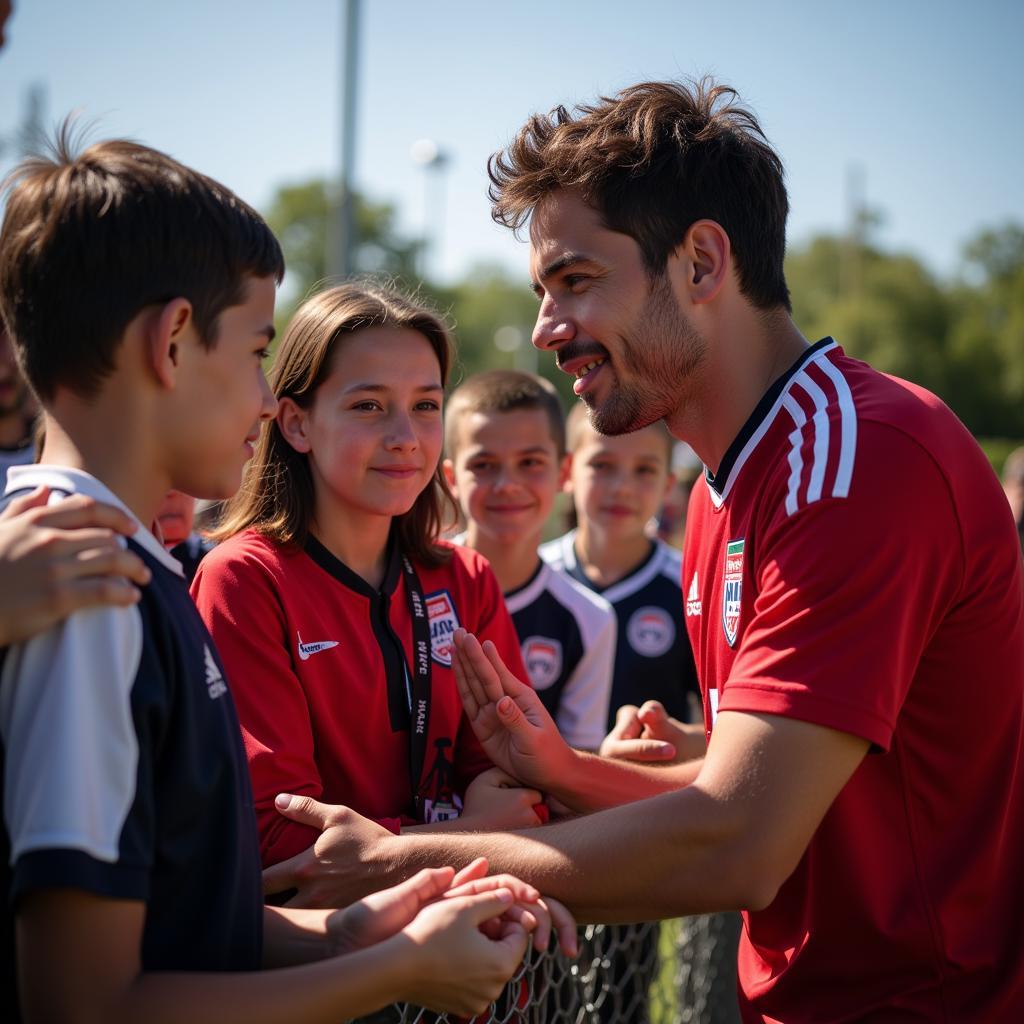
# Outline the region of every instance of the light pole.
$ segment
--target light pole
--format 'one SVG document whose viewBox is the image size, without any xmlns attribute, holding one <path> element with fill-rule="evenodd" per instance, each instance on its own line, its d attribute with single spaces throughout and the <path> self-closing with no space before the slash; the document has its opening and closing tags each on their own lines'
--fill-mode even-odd
<svg viewBox="0 0 1024 1024">
<path fill-rule="evenodd" d="M 326 262 L 329 277 L 343 278 L 353 274 L 357 241 L 354 208 L 354 175 L 356 152 L 356 126 L 360 8 L 361 0 L 343 0 L 343 57 L 341 111 L 341 167 L 328 235 Z"/>
<path fill-rule="evenodd" d="M 424 170 L 423 214 L 422 234 L 423 238 L 419 269 L 420 278 L 426 278 L 432 259 L 435 277 L 441 267 L 443 239 L 446 211 L 445 172 L 450 163 L 450 157 L 434 140 L 425 138 L 413 143 L 410 150 L 411 160 Z M 432 219 L 433 230 L 429 227 Z"/>
</svg>

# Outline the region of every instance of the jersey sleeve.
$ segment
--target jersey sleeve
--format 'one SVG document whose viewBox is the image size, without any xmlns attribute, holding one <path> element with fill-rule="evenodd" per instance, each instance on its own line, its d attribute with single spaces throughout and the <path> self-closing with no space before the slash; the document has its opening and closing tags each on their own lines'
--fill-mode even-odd
<svg viewBox="0 0 1024 1024">
<path fill-rule="evenodd" d="M 616 618 L 610 607 L 604 616 L 588 615 L 580 620 L 584 652 L 561 694 L 558 710 L 558 727 L 567 743 L 582 750 L 595 751 L 599 748 L 606 732 L 616 650 Z"/>
<path fill-rule="evenodd" d="M 303 687 L 293 668 L 288 641 L 286 614 L 272 573 L 254 554 L 244 553 L 229 558 L 219 549 L 202 561 L 192 588 L 194 600 L 223 660 L 238 712 L 253 789 L 262 863 L 267 867 L 309 848 L 319 835 L 318 830 L 289 821 L 276 810 L 274 801 L 279 792 L 321 798 L 324 788 L 317 764 L 309 702 Z M 388 819 L 380 823 L 397 833 L 399 821 Z"/>
<path fill-rule="evenodd" d="M 858 444 L 858 461 L 848 497 L 817 500 L 787 515 L 782 502 L 764 502 L 776 510 L 760 522 L 755 561 L 757 594 L 751 618 L 721 695 L 718 710 L 767 713 L 800 719 L 856 735 L 887 751 L 898 716 L 926 642 L 960 587 L 963 563 L 960 531 L 952 498 L 941 469 L 917 443 L 895 428 L 867 423 Z M 898 502 L 899 515 L 887 512 Z"/>
<path fill-rule="evenodd" d="M 505 664 L 518 679 L 529 682 L 529 678 L 523 661 L 518 638 L 497 579 L 483 557 L 473 555 L 477 564 L 474 569 L 470 601 L 464 602 L 467 621 L 464 625 L 467 631 L 474 633 L 480 641 L 492 640 Z M 493 766 L 477 740 L 467 717 L 463 714 L 458 736 L 455 763 L 457 779 L 462 792 L 477 775 Z"/>
<path fill-rule="evenodd" d="M 75 613 L 62 623 L 7 652 L 0 681 L 0 722 L 4 752 L 4 811 L 13 869 L 12 903 L 29 890 L 52 887 L 76 888 L 109 898 L 147 900 L 154 855 L 153 759 L 167 707 L 154 700 L 142 715 L 133 713 L 132 698 L 142 654 L 143 630 L 139 609 L 104 608 Z M 149 681 L 148 694 L 166 691 L 164 683 Z"/>
</svg>

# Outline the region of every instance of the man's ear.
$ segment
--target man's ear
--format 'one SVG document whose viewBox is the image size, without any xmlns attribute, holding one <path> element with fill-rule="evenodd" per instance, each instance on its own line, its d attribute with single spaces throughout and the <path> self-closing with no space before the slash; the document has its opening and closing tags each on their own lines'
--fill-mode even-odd
<svg viewBox="0 0 1024 1024">
<path fill-rule="evenodd" d="M 186 298 L 178 297 L 166 303 L 149 323 L 149 343 L 150 363 L 160 383 L 166 388 L 173 388 L 181 362 L 182 345 L 188 332 L 194 329 L 191 304 Z"/>
<path fill-rule="evenodd" d="M 278 400 L 278 409 L 275 417 L 278 427 L 286 441 L 297 451 L 301 453 L 309 453 L 311 449 L 311 443 L 308 437 L 308 415 L 306 410 L 302 409 L 292 398 L 283 397 Z"/>
<path fill-rule="evenodd" d="M 684 288 L 693 304 L 709 303 L 718 295 L 727 280 L 732 268 L 731 242 L 726 232 L 716 221 L 705 219 L 697 221 L 690 226 L 681 244 L 669 258 L 677 283 Z"/>
</svg>

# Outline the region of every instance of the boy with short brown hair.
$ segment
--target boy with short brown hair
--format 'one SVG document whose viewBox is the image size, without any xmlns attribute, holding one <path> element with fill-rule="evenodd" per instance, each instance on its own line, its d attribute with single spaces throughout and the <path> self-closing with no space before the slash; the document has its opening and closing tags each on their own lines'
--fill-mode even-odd
<svg viewBox="0 0 1024 1024">
<path fill-rule="evenodd" d="M 485 555 L 494 569 L 517 631 L 530 680 L 570 745 L 596 751 L 605 733 L 615 638 L 615 620 L 606 601 L 547 566 L 537 553 L 544 528 L 567 470 L 564 415 L 559 397 L 551 384 L 538 376 L 511 370 L 494 370 L 472 376 L 455 391 L 445 411 L 445 473 L 468 526 L 459 541 Z"/>
<path fill-rule="evenodd" d="M 264 908 L 251 794 L 238 724 L 218 654 L 189 597 L 180 567 L 147 528 L 169 488 L 222 499 L 235 492 L 261 423 L 277 408 L 261 371 L 273 324 L 275 289 L 285 269 L 279 246 L 260 216 L 221 185 L 153 150 L 125 141 L 101 143 L 74 157 L 64 137 L 50 159 L 30 159 L 15 172 L 0 238 L 0 309 L 44 412 L 46 438 L 39 465 L 14 468 L 7 482 L 7 498 L 48 486 L 52 496 L 82 494 L 121 509 L 137 527 L 127 545 L 152 574 L 135 607 L 88 609 L 0 655 L 0 728 L 3 738 L 5 880 L 10 890 L 0 936 L 12 944 L 16 919 L 17 992 L 14 953 L 4 956 L 4 1019 L 58 1020 L 325 1021 L 360 1015 L 398 997 L 473 1013 L 497 993 L 522 956 L 526 938 L 518 927 L 505 927 L 500 940 L 485 939 L 476 926 L 501 913 L 513 896 L 507 887 L 420 910 L 449 886 L 452 870 L 432 871 L 367 901 L 352 915 Z M 455 960 L 469 956 L 487 979 L 449 978 L 444 969 L 444 946 Z M 254 970 L 327 958 L 331 961 L 258 976 Z"/>
</svg>

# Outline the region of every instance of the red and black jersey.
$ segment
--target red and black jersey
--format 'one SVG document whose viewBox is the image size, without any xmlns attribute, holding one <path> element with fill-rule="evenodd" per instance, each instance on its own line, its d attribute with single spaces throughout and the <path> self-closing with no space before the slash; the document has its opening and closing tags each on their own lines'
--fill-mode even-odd
<svg viewBox="0 0 1024 1024">
<path fill-rule="evenodd" d="M 1024 1020 L 1024 764 L 1024 599 L 1020 551 L 1006 499 L 983 453 L 956 417 L 934 395 L 849 358 L 829 338 L 810 349 L 763 399 L 717 471 L 695 487 L 688 513 L 683 572 L 687 622 L 704 695 L 707 733 L 723 710 L 796 718 L 863 737 L 873 747 L 825 816 L 799 865 L 767 909 L 747 915 L 740 953 L 740 978 L 747 1020 Z"/>
<path fill-rule="evenodd" d="M 250 529 L 218 546 L 202 561 L 191 592 L 218 647 L 238 709 L 253 786 L 264 866 L 276 863 L 312 845 L 317 831 L 288 821 L 274 809 L 274 797 L 281 792 L 308 795 L 325 802 L 343 804 L 397 832 L 401 825 L 417 823 L 410 769 L 410 670 L 414 663 L 413 621 L 399 552 L 391 550 L 384 582 L 377 591 L 311 537 L 304 548 L 281 545 Z M 435 569 L 415 564 L 429 623 L 431 691 L 426 749 L 417 794 L 430 805 L 456 798 L 456 808 L 467 784 L 490 764 L 465 718 L 452 671 L 452 635 L 459 626 L 494 642 L 512 672 L 525 677 L 516 636 L 498 584 L 485 560 L 473 551 L 455 547 L 449 564 Z"/>
</svg>

